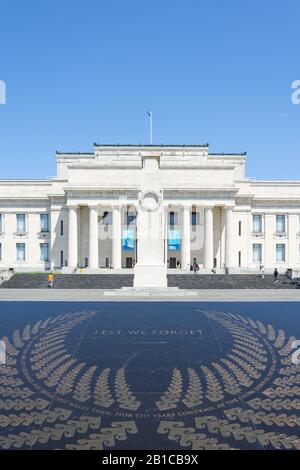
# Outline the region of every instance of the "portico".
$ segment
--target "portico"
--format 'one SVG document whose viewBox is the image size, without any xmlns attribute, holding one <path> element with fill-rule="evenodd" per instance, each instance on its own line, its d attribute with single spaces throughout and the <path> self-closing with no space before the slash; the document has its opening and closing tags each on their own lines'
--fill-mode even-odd
<svg viewBox="0 0 300 470">
<path fill-rule="evenodd" d="M 188 272 L 192 263 L 196 262 L 206 271 L 214 268 L 222 268 L 221 247 L 225 254 L 226 265 L 230 267 L 232 263 L 230 256 L 230 252 L 232 245 L 232 218 L 233 206 L 211 206 L 196 204 L 194 200 L 190 203 L 185 202 L 181 204 L 163 201 L 164 215 L 160 241 L 164 251 L 164 263 L 170 270 L 170 258 L 176 258 L 175 268 Z M 128 212 L 128 204 L 117 201 L 110 205 L 98 203 L 93 199 L 92 203 L 81 204 L 67 203 L 69 226 L 68 247 L 69 259 L 67 264 L 69 268 L 84 267 L 94 270 L 110 266 L 114 269 L 126 269 L 126 254 L 123 250 L 122 243 L 124 231 L 131 230 L 134 237 L 133 241 L 134 245 L 131 254 L 133 261 L 131 268 L 137 261 L 137 248 L 138 242 L 136 226 L 139 222 L 138 205 L 138 200 L 130 205 L 130 211 L 134 216 L 130 223 L 126 219 Z M 80 224 L 78 212 L 84 208 L 88 210 L 88 248 L 84 251 L 88 256 L 79 255 L 84 249 L 78 242 L 78 236 L 80 229 Z M 172 250 L 169 237 L 171 231 L 176 231 L 178 238 L 178 250 Z M 213 226 L 219 222 L 223 211 L 225 215 L 225 241 L 222 240 L 220 227 Z M 108 213 L 105 232 L 103 224 L 103 212 Z M 171 216 L 175 211 L 178 223 L 174 224 Z M 219 239 L 214 243 L 214 232 L 219 232 Z M 192 218 L 195 213 L 203 217 Z M 88 261 L 85 265 L 81 262 L 83 258 Z M 216 212 L 218 221 L 214 221 L 214 214 Z M 104 258 L 109 262 L 103 263 Z M 150 245 L 153 247 L 153 240 Z"/>
</svg>

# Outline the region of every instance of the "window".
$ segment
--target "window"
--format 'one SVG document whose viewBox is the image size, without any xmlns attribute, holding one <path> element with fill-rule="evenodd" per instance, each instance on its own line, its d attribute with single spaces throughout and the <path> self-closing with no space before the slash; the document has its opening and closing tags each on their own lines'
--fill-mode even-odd
<svg viewBox="0 0 300 470">
<path fill-rule="evenodd" d="M 25 243 L 18 243 L 16 244 L 17 254 L 17 261 L 25 261 Z"/>
<path fill-rule="evenodd" d="M 257 214 L 253 215 L 253 233 L 262 233 L 262 216 L 260 214 Z"/>
<path fill-rule="evenodd" d="M 0 243 L 0 261 L 2 261 L 2 243 Z"/>
<path fill-rule="evenodd" d="M 41 243 L 40 245 L 41 261 L 46 262 L 50 261 L 49 260 L 49 244 L 47 243 Z"/>
<path fill-rule="evenodd" d="M 49 215 L 47 214 L 40 214 L 40 218 L 41 232 L 49 232 Z"/>
<path fill-rule="evenodd" d="M 63 250 L 61 250 L 60 253 L 60 266 L 63 267 L 64 263 L 64 257 Z"/>
<path fill-rule="evenodd" d="M 172 210 L 169 214 L 169 223 L 172 227 L 173 226 L 176 224 L 177 224 L 177 213 L 176 213 L 173 211 Z"/>
<path fill-rule="evenodd" d="M 285 233 L 285 215 L 276 215 L 276 233 Z"/>
<path fill-rule="evenodd" d="M 63 236 L 64 232 L 64 224 L 62 219 L 60 222 L 60 235 Z"/>
<path fill-rule="evenodd" d="M 239 251 L 238 254 L 238 267 L 241 267 L 241 251 Z"/>
<path fill-rule="evenodd" d="M 285 262 L 285 244 L 276 244 L 276 262 Z"/>
<path fill-rule="evenodd" d="M 197 215 L 198 215 L 196 211 L 192 211 L 192 226 L 196 226 L 198 223 L 198 219 Z"/>
<path fill-rule="evenodd" d="M 111 225 L 112 223 L 112 213 L 107 211 L 104 211 L 102 217 L 102 221 L 103 225 Z"/>
<path fill-rule="evenodd" d="M 258 262 L 262 262 L 262 245 L 260 244 L 253 244 L 253 262 L 258 263 Z"/>
<path fill-rule="evenodd" d="M 130 225 L 130 224 L 134 223 L 134 222 L 136 218 L 136 214 L 133 212 L 126 212 L 126 225 Z"/>
<path fill-rule="evenodd" d="M 18 214 L 16 215 L 17 221 L 17 232 L 20 233 L 25 233 L 26 231 L 26 219 L 25 214 Z"/>
<path fill-rule="evenodd" d="M 0 233 L 1 235 L 4 231 L 4 218 L 3 214 L 0 214 Z"/>
<path fill-rule="evenodd" d="M 241 221 L 239 221 L 238 228 L 238 235 L 241 236 L 241 229 L 242 225 Z"/>
</svg>

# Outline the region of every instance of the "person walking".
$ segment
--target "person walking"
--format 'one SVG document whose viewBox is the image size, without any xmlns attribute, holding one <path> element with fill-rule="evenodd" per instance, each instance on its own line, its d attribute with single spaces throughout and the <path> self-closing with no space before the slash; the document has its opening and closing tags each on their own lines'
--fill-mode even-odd
<svg viewBox="0 0 300 470">
<path fill-rule="evenodd" d="M 47 281 L 48 279 L 48 287 L 51 288 L 53 287 L 54 280 L 54 276 L 53 273 L 49 273 L 48 276 Z"/>
<path fill-rule="evenodd" d="M 264 267 L 262 263 L 260 263 L 259 268 L 259 273 L 262 279 L 264 278 Z"/>
<path fill-rule="evenodd" d="M 278 277 L 279 273 L 277 269 L 278 268 L 275 268 L 274 273 L 274 282 L 278 282 L 279 281 Z"/>
</svg>

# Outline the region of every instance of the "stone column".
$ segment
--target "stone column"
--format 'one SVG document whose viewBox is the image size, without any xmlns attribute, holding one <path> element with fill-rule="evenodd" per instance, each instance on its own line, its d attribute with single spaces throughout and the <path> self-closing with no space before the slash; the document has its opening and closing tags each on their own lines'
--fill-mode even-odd
<svg viewBox="0 0 300 470">
<path fill-rule="evenodd" d="M 75 205 L 73 206 L 69 206 L 69 212 L 68 235 L 68 266 L 72 268 L 77 267 L 78 261 L 78 238 L 77 215 L 77 206 Z"/>
<path fill-rule="evenodd" d="M 113 206 L 112 211 L 112 265 L 114 269 L 121 269 L 121 213 L 121 208 L 118 206 Z"/>
<path fill-rule="evenodd" d="M 167 266 L 168 254 L 168 210 L 169 206 L 167 205 L 165 205 L 163 209 L 163 214 L 164 232 L 164 261 L 166 266 Z"/>
<path fill-rule="evenodd" d="M 184 205 L 182 211 L 182 216 L 181 239 L 181 270 L 189 270 L 190 266 L 191 246 L 191 242 L 190 240 L 191 236 L 191 232 L 190 228 L 191 224 L 191 205 Z"/>
<path fill-rule="evenodd" d="M 89 264 L 89 268 L 94 269 L 99 267 L 98 232 L 98 205 L 92 205 L 88 207 L 90 212 L 89 217 L 90 217 L 89 222 L 89 258 L 88 260 Z"/>
<path fill-rule="evenodd" d="M 212 269 L 213 267 L 213 208 L 211 207 L 206 207 L 205 209 L 204 232 L 204 267 L 207 269 Z"/>
<path fill-rule="evenodd" d="M 225 208 L 225 263 L 228 269 L 229 268 L 234 267 L 234 255 L 233 250 L 234 252 L 233 241 L 233 209 L 231 208 Z"/>
</svg>

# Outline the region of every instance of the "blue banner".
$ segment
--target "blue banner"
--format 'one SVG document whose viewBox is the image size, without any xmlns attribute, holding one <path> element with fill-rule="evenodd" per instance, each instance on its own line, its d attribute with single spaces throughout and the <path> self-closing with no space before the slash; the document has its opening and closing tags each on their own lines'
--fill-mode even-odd
<svg viewBox="0 0 300 470">
<path fill-rule="evenodd" d="M 168 243 L 168 249 L 171 251 L 180 251 L 180 231 L 176 229 L 171 229 L 169 230 Z"/>
<path fill-rule="evenodd" d="M 134 235 L 134 231 L 132 230 L 125 229 L 123 230 L 122 239 L 122 249 L 125 251 L 130 251 L 130 252 L 134 251 L 135 244 Z"/>
</svg>

